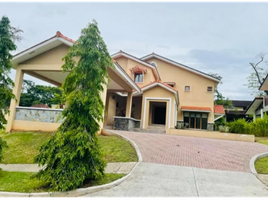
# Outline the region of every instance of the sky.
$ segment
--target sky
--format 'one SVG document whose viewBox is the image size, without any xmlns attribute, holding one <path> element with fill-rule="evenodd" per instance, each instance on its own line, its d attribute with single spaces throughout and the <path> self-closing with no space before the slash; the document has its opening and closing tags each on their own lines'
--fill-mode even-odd
<svg viewBox="0 0 268 200">
<path fill-rule="evenodd" d="M 9 17 L 12 26 L 18 27 L 24 31 L 22 35 L 23 40 L 17 43 L 17 50 L 13 54 L 17 53 L 55 35 L 58 30 L 66 36 L 75 40 L 79 38 L 80 32 L 90 22 L 95 19 L 110 53 L 115 53 L 121 50 L 138 57 L 144 56 L 153 52 L 206 73 L 216 73 L 223 77 L 222 84 L 218 86 L 219 91 L 226 97 L 232 100 L 252 100 L 251 90 L 247 88 L 247 78 L 253 71 L 248 62 L 258 62 L 258 54 L 268 52 L 268 3 L 262 3 L 149 3 L 80 3 L 6 3 L 0 2 L 0 15 Z M 50 84 L 26 75 L 24 79 L 32 80 L 37 84 Z M 10 76 L 14 79 L 15 71 L 13 69 Z M 262 67 L 268 67 L 266 63 Z"/>
</svg>

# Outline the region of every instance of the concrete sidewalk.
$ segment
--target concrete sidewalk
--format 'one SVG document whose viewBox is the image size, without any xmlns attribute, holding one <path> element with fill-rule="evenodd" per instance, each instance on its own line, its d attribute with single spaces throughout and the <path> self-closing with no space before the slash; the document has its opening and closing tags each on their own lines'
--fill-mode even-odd
<svg viewBox="0 0 268 200">
<path fill-rule="evenodd" d="M 107 163 L 106 170 L 105 168 L 105 173 L 117 173 L 128 174 L 136 164 L 136 162 L 116 162 L 114 163 Z M 42 168 L 35 164 L 0 164 L 0 168 L 5 171 L 12 171 L 29 172 L 37 172 Z"/>
<path fill-rule="evenodd" d="M 190 167 L 175 166 L 149 163 L 138 163 L 136 167 L 127 179 L 119 185 L 113 188 L 86 195 L 85 196 L 128 197 L 164 197 L 168 196 L 173 197 L 226 197 L 237 196 L 241 197 L 252 196 L 268 196 L 268 191 L 266 186 L 251 173 L 243 172 L 237 172 L 196 168 Z"/>
</svg>

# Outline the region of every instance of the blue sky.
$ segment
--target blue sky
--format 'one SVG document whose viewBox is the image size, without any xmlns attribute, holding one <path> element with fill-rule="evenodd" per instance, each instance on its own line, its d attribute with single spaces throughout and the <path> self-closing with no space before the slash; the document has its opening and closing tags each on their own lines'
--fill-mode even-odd
<svg viewBox="0 0 268 200">
<path fill-rule="evenodd" d="M 98 22 L 99 28 L 111 54 L 122 50 L 135 56 L 140 57 L 153 52 L 207 73 L 211 72 L 217 73 L 223 77 L 223 84 L 219 86 L 220 92 L 229 99 L 246 100 L 252 100 L 251 91 L 244 84 L 248 83 L 246 78 L 253 71 L 248 63 L 258 61 L 257 55 L 261 52 L 268 53 L 268 3 L 262 3 L 0 3 L 0 13 L 9 17 L 13 26 L 21 28 L 24 32 L 22 41 L 17 44 L 19 52 L 55 35 L 56 31 L 60 31 L 65 35 L 75 40 L 79 37 L 81 29 L 94 19 Z M 38 84 L 47 84 L 39 80 L 25 75 L 25 79 L 33 80 Z M 13 69 L 10 77 L 15 77 Z M 263 64 L 264 68 L 268 66 Z"/>
</svg>

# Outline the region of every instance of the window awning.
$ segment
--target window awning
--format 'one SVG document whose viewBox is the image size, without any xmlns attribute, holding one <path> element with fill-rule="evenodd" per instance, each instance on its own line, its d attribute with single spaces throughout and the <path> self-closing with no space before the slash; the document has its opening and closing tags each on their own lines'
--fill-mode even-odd
<svg viewBox="0 0 268 200">
<path fill-rule="evenodd" d="M 202 107 L 188 106 L 182 106 L 181 109 L 183 111 L 188 111 L 195 112 L 193 111 L 200 112 L 211 112 L 211 108 L 209 107 Z"/>
</svg>

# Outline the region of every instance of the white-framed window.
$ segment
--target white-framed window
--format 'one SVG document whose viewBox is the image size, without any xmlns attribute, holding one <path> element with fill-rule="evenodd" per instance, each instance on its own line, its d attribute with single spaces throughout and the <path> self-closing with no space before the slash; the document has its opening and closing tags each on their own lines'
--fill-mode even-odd
<svg viewBox="0 0 268 200">
<path fill-rule="evenodd" d="M 185 86 L 185 91 L 190 91 L 190 86 Z"/>
<path fill-rule="evenodd" d="M 208 92 L 212 92 L 213 91 L 213 87 L 212 86 L 208 86 L 207 89 Z"/>
<path fill-rule="evenodd" d="M 143 73 L 135 73 L 135 75 L 134 79 L 136 83 L 140 83 L 143 82 Z"/>
</svg>

